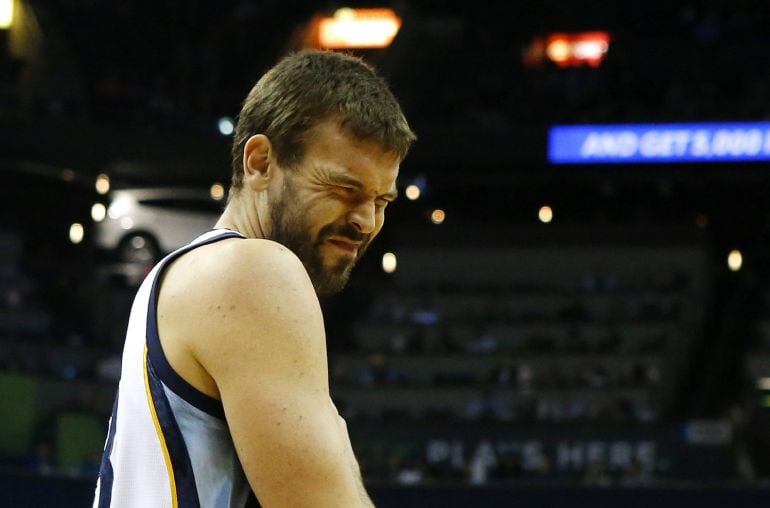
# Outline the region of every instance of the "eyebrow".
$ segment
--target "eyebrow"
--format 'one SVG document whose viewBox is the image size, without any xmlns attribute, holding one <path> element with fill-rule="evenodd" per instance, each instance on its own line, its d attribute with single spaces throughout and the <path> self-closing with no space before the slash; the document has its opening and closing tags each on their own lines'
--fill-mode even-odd
<svg viewBox="0 0 770 508">
<path fill-rule="evenodd" d="M 330 182 L 337 184 L 349 186 L 353 187 L 364 192 L 365 188 L 363 183 L 356 178 L 349 175 L 336 173 L 329 174 Z M 396 200 L 398 197 L 398 191 L 396 186 L 394 185 L 392 189 L 384 194 L 377 197 L 380 198 L 386 198 L 392 201 Z"/>
</svg>

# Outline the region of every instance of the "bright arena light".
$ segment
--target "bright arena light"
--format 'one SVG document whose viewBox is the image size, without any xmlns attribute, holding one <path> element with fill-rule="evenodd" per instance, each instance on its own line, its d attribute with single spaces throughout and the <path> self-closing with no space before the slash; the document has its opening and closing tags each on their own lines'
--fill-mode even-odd
<svg viewBox="0 0 770 508">
<path fill-rule="evenodd" d="M 218 122 L 218 127 L 219 131 L 222 135 L 227 136 L 233 134 L 234 130 L 234 123 L 232 119 L 228 117 L 221 117 Z"/>
<path fill-rule="evenodd" d="M 538 216 L 540 221 L 544 223 L 550 223 L 553 218 L 553 209 L 549 206 L 542 206 L 539 210 Z"/>
<path fill-rule="evenodd" d="M 554 33 L 547 37 L 545 53 L 547 57 L 561 67 L 588 65 L 592 67 L 599 67 L 605 58 L 608 51 L 611 37 L 609 33 L 604 31 L 594 31 L 592 32 L 568 33 Z"/>
<path fill-rule="evenodd" d="M 383 255 L 382 262 L 382 267 L 385 273 L 392 273 L 396 270 L 397 266 L 397 259 L 395 253 L 388 252 Z"/>
<path fill-rule="evenodd" d="M 566 62 L 569 58 L 571 54 L 571 46 L 569 42 L 562 38 L 558 38 L 549 42 L 546 48 L 546 54 L 551 60 L 557 63 Z"/>
<path fill-rule="evenodd" d="M 435 224 L 441 224 L 445 221 L 446 215 L 444 211 L 440 209 L 435 209 L 431 214 L 431 221 Z"/>
<path fill-rule="evenodd" d="M 405 191 L 405 194 L 408 199 L 413 201 L 418 199 L 421 194 L 421 189 L 416 185 L 412 184 L 408 186 Z"/>
<path fill-rule="evenodd" d="M 110 180 L 107 174 L 102 173 L 97 176 L 95 186 L 96 190 L 99 194 L 103 195 L 108 193 L 110 189 Z"/>
<path fill-rule="evenodd" d="M 214 183 L 210 189 L 210 194 L 213 199 L 219 201 L 224 198 L 225 192 L 224 186 L 220 183 Z"/>
<path fill-rule="evenodd" d="M 608 51 L 608 43 L 604 41 L 592 41 L 586 41 L 576 42 L 573 47 L 573 53 L 575 58 L 582 60 L 598 60 Z"/>
<path fill-rule="evenodd" d="M 0 29 L 9 29 L 13 25 L 14 11 L 14 0 L 0 0 Z"/>
<path fill-rule="evenodd" d="M 402 21 L 392 9 L 385 8 L 363 9 L 341 8 L 336 11 L 334 17 L 321 18 L 318 22 L 318 43 L 321 48 L 332 49 L 359 48 L 383 48 L 389 46 L 401 27 Z"/>
<path fill-rule="evenodd" d="M 74 223 L 70 226 L 69 233 L 69 239 L 73 244 L 77 244 L 81 243 L 84 237 L 84 229 L 81 223 Z"/>
<path fill-rule="evenodd" d="M 728 256 L 727 262 L 728 266 L 731 271 L 736 272 L 742 268 L 743 260 L 742 254 L 740 250 L 735 249 L 730 252 Z"/>
<path fill-rule="evenodd" d="M 95 203 L 91 209 L 91 216 L 94 222 L 100 222 L 104 220 L 106 216 L 107 211 L 105 205 L 101 203 Z"/>
</svg>

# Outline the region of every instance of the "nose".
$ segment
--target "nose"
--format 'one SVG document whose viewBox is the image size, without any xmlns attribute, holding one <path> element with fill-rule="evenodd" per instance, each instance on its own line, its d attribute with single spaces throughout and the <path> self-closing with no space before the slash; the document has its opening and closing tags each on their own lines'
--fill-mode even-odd
<svg viewBox="0 0 770 508">
<path fill-rule="evenodd" d="M 375 215 L 375 206 L 374 202 L 369 201 L 362 203 L 351 211 L 348 219 L 351 225 L 355 227 L 357 231 L 363 234 L 370 234 L 374 231 L 376 222 Z"/>
</svg>

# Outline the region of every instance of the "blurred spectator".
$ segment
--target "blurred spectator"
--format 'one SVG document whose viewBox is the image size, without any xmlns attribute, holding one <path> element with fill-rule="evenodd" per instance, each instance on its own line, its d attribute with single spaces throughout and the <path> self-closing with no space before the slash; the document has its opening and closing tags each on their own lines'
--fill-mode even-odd
<svg viewBox="0 0 770 508">
<path fill-rule="evenodd" d="M 374 353 L 368 356 L 367 365 L 359 374 L 358 381 L 362 386 L 385 385 L 390 385 L 402 382 L 402 376 L 396 369 L 391 366 L 389 358 L 384 353 Z"/>
</svg>

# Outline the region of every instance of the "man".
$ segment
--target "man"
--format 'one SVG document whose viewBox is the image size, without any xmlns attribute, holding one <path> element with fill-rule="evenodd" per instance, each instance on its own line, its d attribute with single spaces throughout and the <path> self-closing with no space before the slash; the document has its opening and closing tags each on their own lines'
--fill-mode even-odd
<svg viewBox="0 0 770 508">
<path fill-rule="evenodd" d="M 385 206 L 396 198 L 396 179 L 400 163 L 415 138 L 386 84 L 358 59 L 336 53 L 304 52 L 286 57 L 260 79 L 244 102 L 233 142 L 233 180 L 229 202 L 215 229 L 160 261 L 141 286 L 132 307 L 123 357 L 122 373 L 97 486 L 94 507 L 239 507 L 258 502 L 267 507 L 370 507 L 345 425 L 329 397 L 326 344 L 318 295 L 330 295 L 343 288 L 354 265 L 383 226 Z"/>
</svg>

